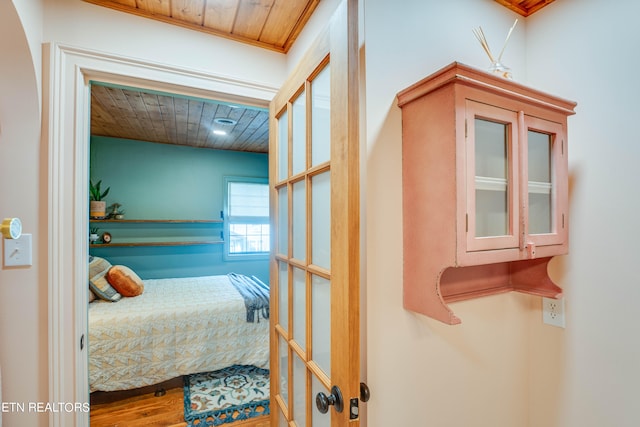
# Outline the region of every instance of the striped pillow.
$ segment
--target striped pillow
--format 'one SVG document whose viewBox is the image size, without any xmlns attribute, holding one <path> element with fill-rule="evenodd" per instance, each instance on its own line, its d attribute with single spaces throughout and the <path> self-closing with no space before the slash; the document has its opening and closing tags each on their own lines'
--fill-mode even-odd
<svg viewBox="0 0 640 427">
<path fill-rule="evenodd" d="M 105 276 L 111 265 L 108 261 L 103 258 L 97 257 L 89 257 L 89 288 L 101 299 L 112 302 L 115 302 L 121 299 L 121 295 L 109 284 Z"/>
</svg>

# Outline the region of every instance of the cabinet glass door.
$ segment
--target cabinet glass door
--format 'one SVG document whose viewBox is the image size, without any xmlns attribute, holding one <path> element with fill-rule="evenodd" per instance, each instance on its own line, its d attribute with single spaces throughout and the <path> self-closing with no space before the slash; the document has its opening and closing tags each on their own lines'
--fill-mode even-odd
<svg viewBox="0 0 640 427">
<path fill-rule="evenodd" d="M 467 101 L 467 219 L 467 250 L 483 250 L 518 247 L 517 175 L 518 171 L 517 150 L 515 143 L 517 116 L 514 112 L 470 101 Z"/>
<path fill-rule="evenodd" d="M 564 150 L 564 135 L 561 124 L 537 118 L 525 116 L 526 139 L 522 144 L 526 154 L 526 159 L 523 173 L 526 177 L 525 200 L 526 205 L 525 219 L 527 240 L 540 245 L 561 243 L 565 227 L 565 216 L 567 192 L 566 186 L 559 188 L 559 183 L 566 182 L 566 162 Z"/>
<path fill-rule="evenodd" d="M 551 155 L 552 151 L 552 140 L 551 135 L 537 131 L 529 130 L 527 134 L 528 146 L 528 179 L 527 183 L 528 189 L 529 219 L 529 234 L 546 234 L 552 232 L 553 223 L 552 212 L 554 209 L 554 202 L 552 196 L 552 159 Z"/>
<path fill-rule="evenodd" d="M 509 147 L 508 132 L 509 125 L 484 119 L 475 118 L 475 196 L 476 200 L 475 207 L 475 237 L 486 237 L 507 235 L 509 231 L 509 196 L 508 191 L 509 187 L 508 176 L 509 165 L 508 158 Z"/>
</svg>

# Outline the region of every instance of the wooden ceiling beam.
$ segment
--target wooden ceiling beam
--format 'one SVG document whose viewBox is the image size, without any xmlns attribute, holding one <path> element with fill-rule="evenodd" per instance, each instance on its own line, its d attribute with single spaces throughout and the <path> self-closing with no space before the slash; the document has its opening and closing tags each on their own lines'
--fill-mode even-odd
<svg viewBox="0 0 640 427">
<path fill-rule="evenodd" d="M 539 10 L 556 0 L 495 0 L 496 2 L 521 15 L 525 17 L 529 16 Z"/>
</svg>

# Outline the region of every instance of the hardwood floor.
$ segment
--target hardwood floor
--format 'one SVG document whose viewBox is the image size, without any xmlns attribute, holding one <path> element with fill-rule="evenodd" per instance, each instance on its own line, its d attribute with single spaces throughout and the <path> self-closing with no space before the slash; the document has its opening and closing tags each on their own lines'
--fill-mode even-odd
<svg viewBox="0 0 640 427">
<path fill-rule="evenodd" d="M 183 397 L 183 390 L 181 386 L 166 388 L 166 394 L 157 398 L 152 390 L 147 393 L 119 398 L 115 400 L 107 398 L 103 395 L 98 395 L 96 399 L 92 396 L 90 416 L 90 427 L 186 427 L 187 423 L 184 420 Z M 225 427 L 270 427 L 269 416 L 261 416 L 249 420 L 226 424 Z"/>
</svg>

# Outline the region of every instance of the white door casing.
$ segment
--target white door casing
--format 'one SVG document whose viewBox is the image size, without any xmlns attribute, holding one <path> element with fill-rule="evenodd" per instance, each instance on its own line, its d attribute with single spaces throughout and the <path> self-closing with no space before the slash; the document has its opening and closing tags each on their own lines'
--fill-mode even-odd
<svg viewBox="0 0 640 427">
<path fill-rule="evenodd" d="M 48 148 L 46 163 L 47 191 L 47 224 L 48 228 L 47 269 L 49 304 L 48 322 L 49 350 L 49 402 L 89 402 L 87 346 L 88 256 L 88 160 L 90 131 L 90 81 L 99 81 L 199 97 L 266 107 L 277 91 L 275 87 L 172 66 L 113 55 L 55 43 L 45 45 L 43 49 L 44 76 L 50 76 L 43 86 L 43 124 L 42 137 Z M 89 413 L 77 412 L 49 412 L 49 425 L 53 427 L 89 426 Z"/>
</svg>

